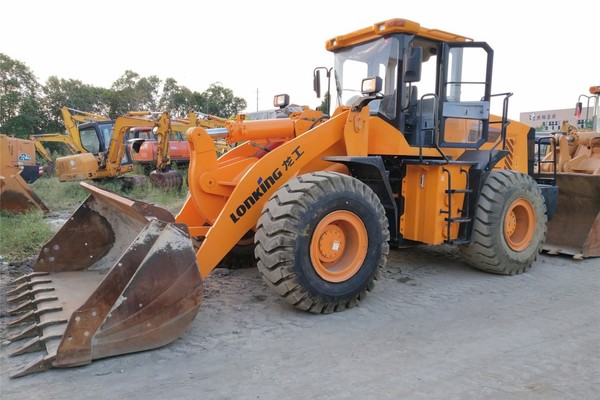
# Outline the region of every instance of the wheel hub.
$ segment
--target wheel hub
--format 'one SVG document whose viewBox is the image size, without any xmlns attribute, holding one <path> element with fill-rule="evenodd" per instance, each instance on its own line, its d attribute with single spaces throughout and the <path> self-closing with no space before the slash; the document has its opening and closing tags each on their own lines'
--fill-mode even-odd
<svg viewBox="0 0 600 400">
<path fill-rule="evenodd" d="M 349 211 L 339 210 L 331 213 L 324 217 L 316 227 L 311 240 L 310 251 L 311 262 L 317 274 L 324 280 L 336 283 L 348 280 L 359 271 L 366 257 L 368 245 L 368 235 L 362 220 L 355 214 Z"/>
<path fill-rule="evenodd" d="M 509 247 L 514 251 L 523 251 L 530 245 L 535 235 L 535 212 L 531 203 L 525 199 L 519 198 L 512 202 L 509 206 L 505 215 L 503 227 L 504 237 Z"/>
<path fill-rule="evenodd" d="M 344 247 L 345 239 L 343 231 L 337 225 L 328 225 L 319 239 L 319 258 L 325 262 L 332 262 L 339 258 L 339 257 L 344 251 Z"/>
</svg>

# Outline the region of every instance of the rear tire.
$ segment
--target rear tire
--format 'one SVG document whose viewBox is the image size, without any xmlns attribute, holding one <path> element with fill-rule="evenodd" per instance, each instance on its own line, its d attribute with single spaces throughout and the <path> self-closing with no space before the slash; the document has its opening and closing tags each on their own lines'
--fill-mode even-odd
<svg viewBox="0 0 600 400">
<path fill-rule="evenodd" d="M 483 187 L 476 211 L 472 238 L 470 243 L 459 247 L 462 255 L 466 262 L 475 268 L 488 272 L 506 275 L 514 275 L 522 273 L 528 270 L 540 252 L 546 236 L 547 222 L 546 208 L 544 200 L 540 190 L 535 181 L 529 176 L 518 172 L 505 170 L 492 171 Z"/>
<path fill-rule="evenodd" d="M 380 200 L 368 186 L 355 178 L 334 172 L 317 172 L 297 177 L 281 187 L 264 206 L 255 237 L 257 265 L 265 281 L 289 303 L 297 308 L 315 313 L 327 313 L 344 310 L 358 304 L 372 288 L 387 260 L 389 235 L 387 218 Z"/>
</svg>

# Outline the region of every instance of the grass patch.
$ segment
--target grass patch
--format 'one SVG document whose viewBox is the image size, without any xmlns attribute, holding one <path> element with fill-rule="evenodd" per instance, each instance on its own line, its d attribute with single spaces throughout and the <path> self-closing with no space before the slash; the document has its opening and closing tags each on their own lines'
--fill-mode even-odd
<svg viewBox="0 0 600 400">
<path fill-rule="evenodd" d="M 18 262 L 32 256 L 37 256 L 43 243 L 49 240 L 56 231 L 41 211 L 36 210 L 21 214 L 12 214 L 5 212 L 0 213 L 0 260 L 7 262 Z M 89 192 L 82 187 L 79 182 L 60 182 L 56 176 L 42 177 L 29 186 L 42 200 L 50 210 L 52 214 L 72 214 L 88 196 Z M 145 185 L 128 190 L 123 189 L 121 183 L 118 179 L 101 181 L 86 181 L 95 186 L 104 188 L 131 199 L 146 202 L 165 209 L 175 215 L 180 211 L 187 197 L 188 188 L 185 183 L 181 190 L 161 190 L 153 187 L 150 181 Z M 184 183 L 187 182 L 187 170 L 184 174 Z"/>
<path fill-rule="evenodd" d="M 30 186 L 33 190 L 42 200 L 51 211 L 61 212 L 66 211 L 74 211 L 81 202 L 87 198 L 88 192 L 79 185 L 79 182 L 60 182 L 57 177 L 45 177 L 37 180 Z"/>
<path fill-rule="evenodd" d="M 4 212 L 0 212 L 0 256 L 4 262 L 12 262 L 21 261 L 33 255 L 37 255 L 42 245 L 51 238 L 55 231 L 51 226 L 44 218 L 43 212 L 38 210 L 33 210 L 26 213 L 18 214 L 11 214 Z"/>
</svg>

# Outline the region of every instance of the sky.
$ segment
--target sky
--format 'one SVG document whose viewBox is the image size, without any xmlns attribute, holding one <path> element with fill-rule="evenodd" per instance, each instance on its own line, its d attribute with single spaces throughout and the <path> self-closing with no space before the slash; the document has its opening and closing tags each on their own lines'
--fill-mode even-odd
<svg viewBox="0 0 600 400">
<path fill-rule="evenodd" d="M 171 0 L 166 2 L 131 0 L 78 1 L 74 0 L 0 0 L 0 52 L 25 64 L 43 85 L 50 76 L 79 80 L 86 84 L 108 88 L 129 69 L 144 77 L 155 75 L 161 79 L 172 78 L 192 91 L 203 92 L 213 83 L 219 83 L 247 102 L 249 111 L 269 109 L 276 94 L 288 93 L 292 103 L 314 107 L 321 103 L 311 87 L 314 67 L 332 67 L 333 54 L 325 50 L 325 40 L 392 18 L 404 18 L 420 23 L 423 27 L 443 30 L 488 43 L 494 50 L 493 93 L 513 92 L 509 106 L 509 117 L 517 120 L 522 112 L 573 108 L 580 94 L 589 95 L 589 86 L 600 85 L 600 0 L 591 0 L 550 2 L 539 0 L 493 3 L 480 0 L 425 0 L 415 1 L 383 0 L 359 1 L 355 0 L 255 1 L 209 1 Z"/>
</svg>

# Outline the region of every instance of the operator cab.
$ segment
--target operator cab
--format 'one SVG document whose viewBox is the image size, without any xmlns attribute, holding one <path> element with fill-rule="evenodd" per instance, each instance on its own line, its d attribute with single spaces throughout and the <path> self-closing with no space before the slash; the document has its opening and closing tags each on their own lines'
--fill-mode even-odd
<svg viewBox="0 0 600 400">
<path fill-rule="evenodd" d="M 417 24 L 404 20 L 391 20 L 384 23 L 373 35 L 373 40 L 367 41 L 356 39 L 356 44 L 352 44 L 352 38 L 332 38 L 325 47 L 334 52 L 333 74 L 335 83 L 335 96 L 338 105 L 351 106 L 363 96 L 360 85 L 365 77 L 380 77 L 382 84 L 380 98 L 370 101 L 368 105 L 372 116 L 377 116 L 401 132 L 410 146 L 427 147 L 456 147 L 477 149 L 488 140 L 495 142 L 504 129 L 505 119 L 490 122 L 491 82 L 493 51 L 487 44 L 458 36 L 452 36 L 453 41 L 447 41 L 448 33 L 423 29 Z M 506 114 L 509 94 L 505 94 L 503 118 Z M 490 123 L 497 123 L 494 134 L 490 136 Z"/>
<path fill-rule="evenodd" d="M 114 128 L 114 121 L 104 121 L 102 122 L 92 122 L 79 125 L 79 133 L 82 146 L 90 153 L 94 155 L 103 165 L 106 162 L 105 158 L 108 153 Z M 131 164 L 132 160 L 131 155 L 126 151 L 121 161 L 121 165 Z"/>
</svg>

